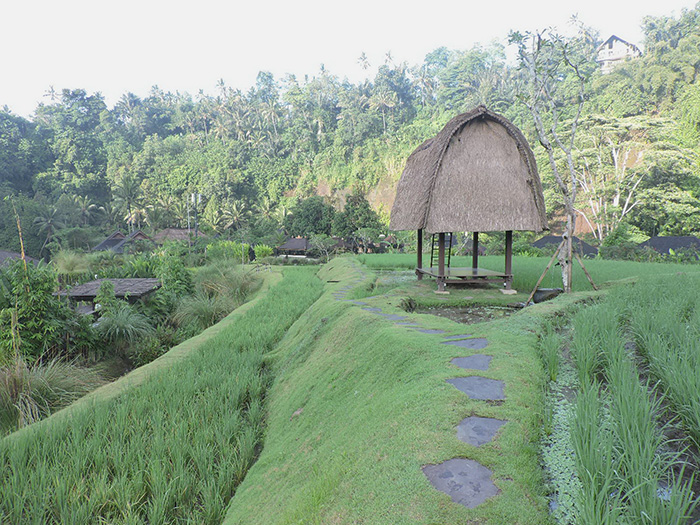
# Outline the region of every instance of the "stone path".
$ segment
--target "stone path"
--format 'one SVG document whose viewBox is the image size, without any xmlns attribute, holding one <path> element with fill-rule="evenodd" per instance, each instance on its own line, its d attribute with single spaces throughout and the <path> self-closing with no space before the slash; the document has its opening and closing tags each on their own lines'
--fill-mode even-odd
<svg viewBox="0 0 700 525">
<path fill-rule="evenodd" d="M 489 355 L 480 354 L 476 354 L 471 356 L 454 358 L 451 361 L 451 363 L 463 369 L 488 370 L 491 361 L 493 357 Z"/>
<path fill-rule="evenodd" d="M 490 379 L 479 376 L 472 376 L 468 377 L 459 377 L 445 380 L 472 399 L 481 400 L 505 400 L 504 389 L 504 383 L 499 380 Z"/>
<path fill-rule="evenodd" d="M 464 442 L 476 446 L 480 446 L 491 441 L 495 436 L 498 431 L 507 421 L 503 420 L 474 416 L 470 416 L 461 421 L 457 428 L 457 438 Z"/>
<path fill-rule="evenodd" d="M 488 341 L 484 338 L 469 338 L 471 339 L 452 340 L 442 341 L 441 345 L 442 344 L 461 347 L 462 348 L 478 350 L 485 349 L 488 345 Z"/>
<path fill-rule="evenodd" d="M 491 480 L 493 472 L 473 459 L 454 458 L 437 465 L 426 465 L 421 469 L 434 488 L 445 493 L 455 502 L 472 509 L 500 492 Z M 460 441 L 478 447 L 490 442 L 507 421 L 498 419 L 470 416 L 461 421 L 456 430 L 457 437 Z M 481 400 L 505 400 L 504 384 L 501 380 L 490 379 L 479 376 L 449 378 L 445 380 L 472 399 Z M 424 334 L 435 335 L 445 334 L 446 330 L 425 328 L 403 315 L 384 313 L 381 308 L 369 306 L 366 302 L 355 300 L 348 300 L 364 310 L 392 321 L 397 325 L 412 329 Z M 445 336 L 442 344 L 473 350 L 480 350 L 489 346 L 486 338 L 473 338 L 470 333 Z M 487 371 L 494 356 L 483 354 L 474 354 L 469 356 L 452 358 L 451 363 L 463 369 Z M 337 300 L 345 300 L 352 286 L 362 283 L 363 274 L 349 284 L 333 292 L 333 297 Z"/>
<path fill-rule="evenodd" d="M 436 489 L 448 494 L 453 501 L 469 508 L 475 507 L 499 493 L 499 489 L 491 481 L 492 471 L 475 461 L 461 458 L 454 458 L 438 465 L 427 465 L 422 469 L 427 478 Z"/>
</svg>

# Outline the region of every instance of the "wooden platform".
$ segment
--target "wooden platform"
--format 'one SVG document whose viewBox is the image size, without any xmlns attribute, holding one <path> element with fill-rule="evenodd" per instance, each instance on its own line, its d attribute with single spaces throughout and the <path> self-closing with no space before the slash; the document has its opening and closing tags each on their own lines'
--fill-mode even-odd
<svg viewBox="0 0 700 525">
<path fill-rule="evenodd" d="M 499 282 L 507 282 L 512 280 L 512 275 L 481 268 L 461 267 L 450 267 L 445 269 L 445 283 L 451 284 L 468 283 Z M 438 278 L 439 276 L 439 270 L 436 266 L 429 268 L 416 268 L 416 274 L 420 274 Z"/>
</svg>

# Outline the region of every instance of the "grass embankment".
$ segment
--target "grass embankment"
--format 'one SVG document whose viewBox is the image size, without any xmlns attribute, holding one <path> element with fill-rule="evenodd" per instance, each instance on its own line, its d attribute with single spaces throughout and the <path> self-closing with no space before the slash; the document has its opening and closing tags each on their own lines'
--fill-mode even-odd
<svg viewBox="0 0 700 525">
<path fill-rule="evenodd" d="M 545 375 L 537 355 L 535 329 L 550 306 L 539 305 L 500 321 L 467 326 L 431 315 L 409 314 L 409 318 L 425 327 L 446 329 L 447 335 L 470 333 L 489 339 L 489 347 L 479 352 L 440 344 L 443 336 L 420 333 L 332 297 L 331 293 L 356 279 L 355 263 L 348 259 L 336 259 L 321 270 L 321 278 L 339 283 L 328 284 L 328 292 L 297 322 L 270 356 L 276 381 L 269 393 L 269 415 L 264 450 L 233 497 L 225 524 L 344 523 L 399 524 L 422 523 L 546 524 L 550 522 L 538 454 Z M 472 458 L 494 471 L 493 478 L 501 494 L 471 510 L 452 502 L 448 496 L 432 488 L 420 467 L 439 463 L 455 457 Z M 455 428 L 463 418 L 475 415 L 509 420 L 495 440 L 478 448 L 457 440 Z M 505 402 L 473 401 L 445 381 L 450 377 L 477 375 L 505 381 Z M 452 358 L 481 352 L 494 356 L 488 371 L 464 370 L 450 364 Z M 385 313 L 405 313 L 395 307 L 416 280 L 403 291 L 364 300 L 382 308 Z"/>
<path fill-rule="evenodd" d="M 15 433 L 0 441 L 0 523 L 220 523 L 227 503 L 255 457 L 263 425 L 263 400 L 270 378 L 264 355 L 281 339 L 287 329 L 317 298 L 322 287 L 313 269 L 284 269 L 284 279 L 213 327 L 175 348 L 154 362 L 101 389 L 43 421 Z M 267 281 L 279 281 L 279 275 L 269 274 Z"/>
<path fill-rule="evenodd" d="M 677 272 L 692 273 L 700 273 L 700 265 L 695 265 L 668 263 L 654 263 L 592 259 L 585 259 L 584 263 L 596 284 L 632 277 L 637 277 L 642 280 L 664 274 L 672 274 Z M 516 256 L 513 260 L 514 289 L 527 294 L 531 291 L 547 265 L 549 257 L 532 257 Z M 372 254 L 357 256 L 364 264 L 373 269 L 415 269 L 416 254 Z M 479 256 L 479 264 L 481 268 L 504 272 L 504 256 Z M 573 291 L 589 291 L 591 286 L 577 262 L 574 262 L 573 283 Z M 551 267 L 541 285 L 544 289 L 561 287 L 561 270 L 557 267 Z M 471 257 L 454 256 L 450 264 L 454 267 L 472 267 Z M 424 265 L 429 264 L 430 254 L 423 254 Z"/>
</svg>

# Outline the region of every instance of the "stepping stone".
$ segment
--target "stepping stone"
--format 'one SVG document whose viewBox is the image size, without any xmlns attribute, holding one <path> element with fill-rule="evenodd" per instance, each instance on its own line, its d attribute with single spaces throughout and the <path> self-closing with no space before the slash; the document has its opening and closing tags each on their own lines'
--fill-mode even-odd
<svg viewBox="0 0 700 525">
<path fill-rule="evenodd" d="M 374 313 L 376 313 L 381 312 L 381 308 L 380 308 L 365 307 L 361 309 L 367 311 Z"/>
<path fill-rule="evenodd" d="M 488 370 L 491 361 L 493 356 L 481 354 L 476 354 L 471 356 L 454 358 L 451 361 L 451 363 L 461 368 L 465 369 Z"/>
<path fill-rule="evenodd" d="M 467 338 L 471 337 L 471 334 L 460 334 L 462 335 L 458 335 L 446 336 L 445 339 L 448 340 L 454 340 Z"/>
<path fill-rule="evenodd" d="M 360 301 L 356 300 L 349 301 L 356 305 L 367 305 L 367 303 L 365 302 Z"/>
<path fill-rule="evenodd" d="M 464 442 L 478 447 L 491 441 L 499 430 L 507 421 L 497 419 L 473 416 L 463 419 L 457 427 L 457 435 L 458 439 Z"/>
<path fill-rule="evenodd" d="M 503 381 L 485 378 L 478 376 L 472 376 L 468 377 L 461 377 L 445 380 L 472 399 L 483 400 L 501 400 L 505 399 L 504 390 L 504 385 Z"/>
<path fill-rule="evenodd" d="M 395 314 L 378 313 L 378 315 L 380 315 L 390 320 L 399 321 L 401 321 L 407 319 L 407 316 L 403 316 Z"/>
<path fill-rule="evenodd" d="M 396 325 L 411 327 L 415 327 L 419 326 L 418 324 L 411 322 L 397 322 Z"/>
<path fill-rule="evenodd" d="M 418 328 L 417 331 L 422 333 L 429 334 L 442 334 L 446 332 L 444 330 L 436 329 L 424 329 Z"/>
<path fill-rule="evenodd" d="M 475 461 L 461 458 L 454 458 L 438 465 L 427 465 L 422 468 L 423 472 L 434 487 L 450 496 L 453 501 L 469 508 L 473 508 L 499 493 L 499 489 L 491 481 L 492 471 Z"/>
<path fill-rule="evenodd" d="M 483 338 L 474 338 L 470 339 L 466 339 L 451 341 L 442 341 L 441 344 L 457 346 L 463 348 L 479 350 L 487 347 L 488 343 L 487 339 Z"/>
</svg>

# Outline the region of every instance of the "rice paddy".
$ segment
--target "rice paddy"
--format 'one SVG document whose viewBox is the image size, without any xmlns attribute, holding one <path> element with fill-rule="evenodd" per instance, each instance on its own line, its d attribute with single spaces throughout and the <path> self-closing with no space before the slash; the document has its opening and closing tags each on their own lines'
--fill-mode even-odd
<svg viewBox="0 0 700 525">
<path fill-rule="evenodd" d="M 273 288 L 256 304 L 183 359 L 150 375 L 146 381 L 104 401 L 95 395 L 92 402 L 82 404 L 67 416 L 54 417 L 15 433 L 0 441 L 0 523 L 14 523 L 220 523 L 229 500 L 255 458 L 263 431 L 264 396 L 272 378 L 264 358 L 291 325 L 318 297 L 322 286 L 312 269 L 294 269 L 284 270 L 284 280 Z"/>
</svg>

